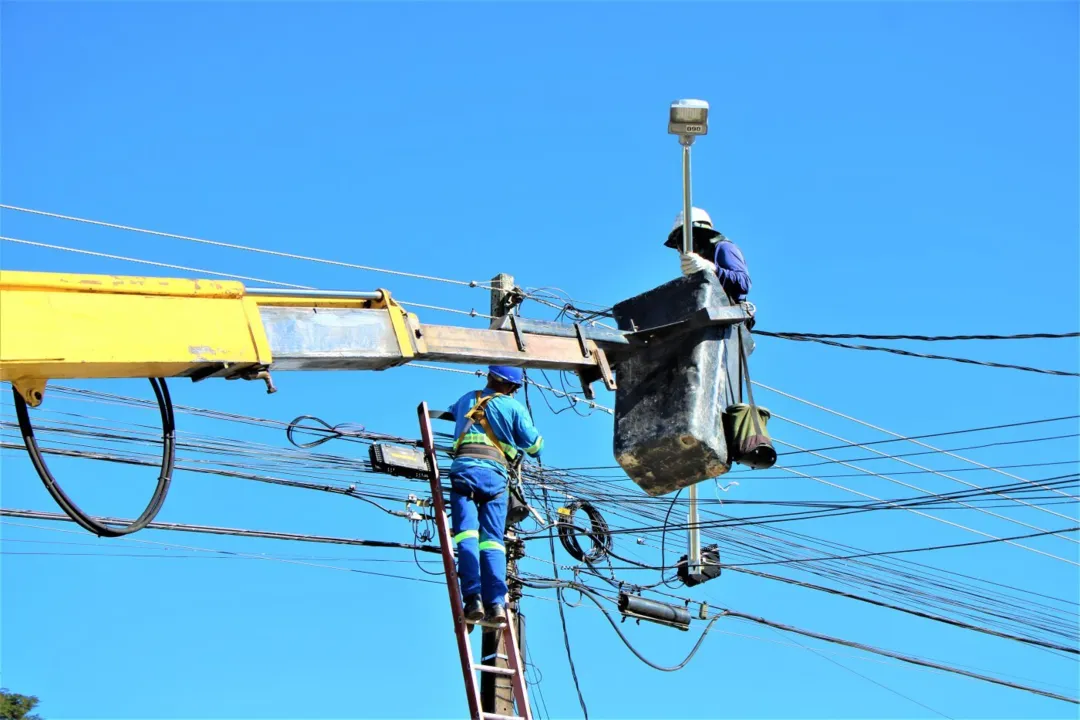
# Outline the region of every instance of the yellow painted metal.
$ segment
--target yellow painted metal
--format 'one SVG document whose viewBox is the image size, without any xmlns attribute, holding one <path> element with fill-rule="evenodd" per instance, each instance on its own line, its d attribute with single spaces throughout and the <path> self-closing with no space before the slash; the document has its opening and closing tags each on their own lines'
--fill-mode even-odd
<svg viewBox="0 0 1080 720">
<path fill-rule="evenodd" d="M 416 350 L 413 343 L 415 335 L 409 324 L 410 314 L 391 297 L 389 291 L 380 289 L 383 298 L 383 302 L 390 315 L 391 322 L 399 348 L 403 358 L 412 358 L 416 356 Z"/>
<path fill-rule="evenodd" d="M 326 298 L 322 297 L 302 296 L 275 295 L 271 296 L 256 296 L 251 299 L 260 306 L 283 307 L 343 308 L 376 309 L 385 307 L 385 298 L 381 300 L 370 300 L 345 297 L 332 297 Z"/>
<path fill-rule="evenodd" d="M 219 298 L 239 298 L 244 296 L 244 286 L 239 282 L 148 277 L 10 271 L 0 270 L 0 289 L 51 291 L 63 291 L 79 293 L 130 294 L 146 296 Z"/>
<path fill-rule="evenodd" d="M 0 380 L 26 382 L 37 379 L 170 377 L 225 365 L 237 371 L 271 364 L 271 353 L 254 299 L 245 297 L 241 283 L 183 279 L 0 271 Z"/>
</svg>

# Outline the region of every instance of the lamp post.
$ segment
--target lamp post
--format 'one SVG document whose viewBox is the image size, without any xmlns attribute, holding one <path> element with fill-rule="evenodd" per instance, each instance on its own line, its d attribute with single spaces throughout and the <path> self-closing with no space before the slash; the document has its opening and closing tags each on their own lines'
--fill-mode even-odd
<svg viewBox="0 0 1080 720">
<path fill-rule="evenodd" d="M 668 132 L 679 137 L 679 142 L 683 149 L 682 158 L 683 196 L 683 235 L 682 254 L 692 253 L 691 152 L 691 147 L 698 135 L 707 135 L 709 106 L 706 101 L 692 99 L 676 100 L 670 105 Z M 696 484 L 689 487 L 688 535 L 688 573 L 692 575 L 701 573 L 700 533 L 698 525 L 697 489 Z"/>
</svg>

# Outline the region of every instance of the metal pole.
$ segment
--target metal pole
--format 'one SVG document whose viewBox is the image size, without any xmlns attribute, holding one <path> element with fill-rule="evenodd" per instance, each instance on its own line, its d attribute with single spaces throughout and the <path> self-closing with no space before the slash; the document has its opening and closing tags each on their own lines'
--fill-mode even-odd
<svg viewBox="0 0 1080 720">
<path fill-rule="evenodd" d="M 680 137 L 683 148 L 683 215 L 684 219 L 683 238 L 683 254 L 692 253 L 692 224 L 691 211 L 692 207 L 691 200 L 691 145 L 693 138 L 689 136 Z"/>
<path fill-rule="evenodd" d="M 679 138 L 683 148 L 683 215 L 684 219 L 683 238 L 683 254 L 689 253 L 693 251 L 692 238 L 691 150 L 693 137 L 689 136 Z M 701 572 L 700 540 L 700 532 L 697 526 L 698 522 L 697 499 L 697 488 L 696 484 L 689 487 L 688 541 L 688 573 L 697 574 Z"/>
</svg>

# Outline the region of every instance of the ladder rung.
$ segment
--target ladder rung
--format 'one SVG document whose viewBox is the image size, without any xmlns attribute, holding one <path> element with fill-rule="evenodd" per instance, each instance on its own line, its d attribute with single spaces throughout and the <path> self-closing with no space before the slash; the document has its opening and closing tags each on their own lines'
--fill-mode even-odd
<svg viewBox="0 0 1080 720">
<path fill-rule="evenodd" d="M 492 713 L 483 712 L 482 715 L 483 720 L 525 720 L 520 716 L 509 716 Z"/>
<path fill-rule="evenodd" d="M 502 668 L 500 667 L 482 664 L 473 665 L 474 670 L 491 673 L 498 675 L 511 676 L 515 675 L 515 671 L 509 668 Z"/>
</svg>

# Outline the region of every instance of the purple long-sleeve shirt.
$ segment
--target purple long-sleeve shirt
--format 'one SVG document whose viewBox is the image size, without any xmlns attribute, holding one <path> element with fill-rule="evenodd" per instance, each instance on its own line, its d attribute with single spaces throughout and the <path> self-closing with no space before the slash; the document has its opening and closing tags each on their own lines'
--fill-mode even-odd
<svg viewBox="0 0 1080 720">
<path fill-rule="evenodd" d="M 744 256 L 739 248 L 732 242 L 727 239 L 717 244 L 714 259 L 717 275 L 727 294 L 736 302 L 741 302 L 745 300 L 751 288 L 751 280 Z"/>
</svg>

